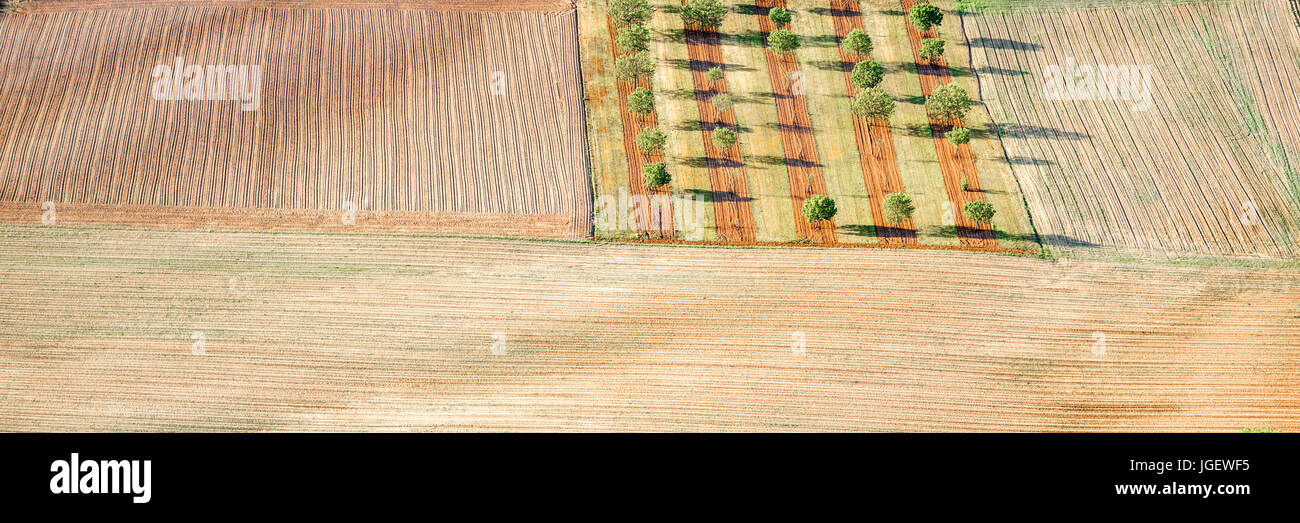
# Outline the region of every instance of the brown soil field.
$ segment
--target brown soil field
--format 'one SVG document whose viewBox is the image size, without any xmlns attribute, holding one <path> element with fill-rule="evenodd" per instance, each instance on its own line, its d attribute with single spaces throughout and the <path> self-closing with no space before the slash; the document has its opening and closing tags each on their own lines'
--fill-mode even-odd
<svg viewBox="0 0 1300 523">
<path fill-rule="evenodd" d="M 1207 255 L 1248 255 L 1293 258 L 1300 253 L 1300 153 L 1300 92 L 1300 33 L 1284 2 L 1225 1 L 1200 3 L 1109 5 L 1086 9 L 1040 10 L 1028 5 L 1010 9 L 985 9 L 961 18 L 971 45 L 971 62 L 1043 241 L 1054 249 Z M 1128 75 L 1150 85 L 1131 82 L 1130 96 L 1099 89 L 1049 97 L 1052 74 L 1073 71 L 1128 68 Z"/>
<path fill-rule="evenodd" d="M 643 152 L 634 143 L 641 130 L 658 127 L 655 111 L 643 116 L 632 112 L 628 109 L 628 97 L 639 87 L 654 91 L 650 79 L 642 77 L 634 81 L 617 81 L 620 111 L 623 127 L 623 143 L 628 165 L 629 190 L 632 195 L 648 205 L 638 205 L 628 211 L 636 215 L 629 221 L 640 232 L 654 238 L 674 238 L 675 234 L 669 185 L 648 190 L 644 176 L 644 165 L 664 162 L 662 151 Z M 627 56 L 627 52 L 618 49 L 616 39 L 618 32 L 611 19 L 609 22 L 612 55 L 616 57 Z"/>
<path fill-rule="evenodd" d="M 905 192 L 898 166 L 892 135 L 887 121 L 868 121 L 853 115 L 854 129 L 865 184 L 870 200 L 876 235 L 887 243 L 916 244 L 917 238 L 912 220 L 908 219 L 898 224 L 887 225 L 883 208 L 884 196 L 894 192 Z M 857 0 L 830 0 L 830 8 L 838 43 L 854 29 L 865 30 L 860 5 Z M 858 89 L 851 81 L 851 71 L 860 58 L 851 56 L 841 45 L 839 49 L 848 93 L 856 93 Z"/>
<path fill-rule="evenodd" d="M 780 134 L 788 177 L 796 229 L 800 238 L 804 238 L 820 244 L 833 244 L 837 242 L 833 220 L 820 223 L 810 223 L 802 213 L 803 204 L 812 195 L 826 195 L 826 185 L 822 173 L 805 94 L 794 92 L 794 82 L 802 82 L 802 76 L 797 59 L 793 53 L 778 53 L 766 48 L 768 35 L 777 28 L 768 17 L 771 7 L 786 7 L 784 0 L 757 0 L 754 16 L 763 39 L 768 72 L 777 108 L 777 123 Z"/>
<path fill-rule="evenodd" d="M 734 111 L 719 111 L 710 101 L 717 94 L 728 93 L 726 78 L 714 82 L 707 77 L 707 72 L 714 67 L 725 67 L 720 46 L 720 34 L 715 30 L 697 27 L 685 27 L 685 39 L 689 54 L 689 63 L 695 88 L 695 96 L 700 116 L 701 129 L 705 143 L 706 159 L 712 191 L 710 197 L 713 203 L 717 235 L 720 240 L 737 244 L 752 243 L 756 240 L 747 178 L 745 174 L 744 163 L 739 144 L 725 151 L 719 150 L 713 143 L 711 132 L 721 126 L 737 129 Z M 737 133 L 740 141 L 745 139 L 742 133 Z"/>
<path fill-rule="evenodd" d="M 496 12 L 503 11 L 556 11 L 573 8 L 573 0 L 511 0 L 507 2 L 500 0 L 17 0 L 10 3 L 29 11 L 80 10 L 158 8 L 182 6 L 214 6 L 248 8 L 323 8 L 382 9 L 424 9 L 435 8 L 439 10 Z"/>
<path fill-rule="evenodd" d="M 984 203 L 985 199 L 980 191 L 979 177 L 970 144 L 955 146 L 947 138 L 947 131 L 952 128 L 953 122 L 942 122 L 931 119 L 930 128 L 948 199 L 954 207 L 953 217 L 958 236 L 963 245 L 996 248 L 997 242 L 990 225 L 974 222 L 966 218 L 962 210 L 966 203 L 978 201 Z M 923 33 L 908 21 L 906 25 L 924 96 L 928 97 L 935 88 L 952 83 L 946 57 L 940 57 L 932 61 L 923 59 L 919 54 L 923 38 L 938 38 L 939 27 L 934 27 Z M 910 9 L 917 4 L 926 3 L 913 0 L 900 0 L 904 13 L 910 13 Z M 968 180 L 968 190 L 962 189 L 962 179 Z M 978 95 L 971 92 L 972 99 L 976 99 Z"/>
<path fill-rule="evenodd" d="M 104 222 L 122 214 L 208 213 L 208 209 L 246 209 L 251 214 L 341 211 L 350 207 L 370 213 L 429 213 L 425 232 L 476 233 L 484 228 L 449 226 L 479 214 L 490 224 L 511 213 L 538 224 L 535 216 L 548 216 L 549 230 L 524 225 L 539 236 L 573 238 L 590 237 L 592 208 L 578 57 L 576 14 L 568 2 L 525 2 L 516 6 L 473 2 L 151 2 L 34 2 L 0 16 L 0 201 L 13 204 L 56 204 L 109 209 Z M 156 101 L 151 95 L 154 66 L 171 63 L 179 55 L 189 64 L 258 65 L 261 69 L 260 109 L 244 112 L 235 101 Z"/>
<path fill-rule="evenodd" d="M 902 249 L 733 249 L 368 235 L 225 233 L 0 226 L 0 386 L 0 430 L 33 431 L 511 430 L 926 431 L 1238 431 L 1247 426 L 1300 431 L 1300 273 L 1295 270 L 1129 265 Z"/>
</svg>

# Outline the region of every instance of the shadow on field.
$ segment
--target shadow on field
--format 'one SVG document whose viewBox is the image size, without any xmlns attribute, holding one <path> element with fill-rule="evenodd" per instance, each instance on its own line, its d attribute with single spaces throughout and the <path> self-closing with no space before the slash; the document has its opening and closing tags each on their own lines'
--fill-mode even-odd
<svg viewBox="0 0 1300 523">
<path fill-rule="evenodd" d="M 1043 47 L 1037 44 L 1001 38 L 995 38 L 980 37 L 969 40 L 969 47 L 994 48 L 1010 48 L 1018 50 L 1038 50 Z"/>
<path fill-rule="evenodd" d="M 1064 131 L 1052 128 L 1039 126 L 1016 124 L 1012 123 L 1002 125 L 1001 130 L 1004 135 L 1008 135 L 1014 137 L 1052 139 L 1079 140 L 1091 138 L 1089 134 L 1070 131 Z"/>
</svg>

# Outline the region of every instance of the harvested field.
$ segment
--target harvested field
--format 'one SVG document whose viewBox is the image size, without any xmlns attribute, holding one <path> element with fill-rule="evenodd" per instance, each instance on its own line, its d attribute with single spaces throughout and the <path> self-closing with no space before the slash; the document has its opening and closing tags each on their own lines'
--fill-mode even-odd
<svg viewBox="0 0 1300 523">
<path fill-rule="evenodd" d="M 847 249 L 722 249 L 386 236 L 97 230 L 0 226 L 0 402 L 0 429 L 36 431 L 545 430 L 1236 431 L 1248 426 L 1300 431 L 1300 320 L 1300 273 L 1294 270 L 1139 266 L 911 250 Z"/>
<path fill-rule="evenodd" d="M 44 203 L 107 209 L 106 223 L 118 214 L 210 213 L 224 209 L 243 209 L 254 215 L 326 213 L 347 210 L 380 214 L 429 215 L 423 228 L 417 219 L 404 226 L 432 232 L 477 233 L 484 226 L 449 227 L 477 214 L 494 225 L 500 215 L 543 216 L 551 228 L 522 227 L 543 237 L 590 237 L 592 209 L 577 50 L 576 15 L 568 2 L 524 2 L 505 12 L 486 2 L 235 2 L 122 1 L 36 2 L 0 17 L 0 202 L 38 207 Z M 157 101 L 151 95 L 154 67 L 182 56 L 187 64 L 260 66 L 260 108 L 243 112 L 238 101 Z"/>
<path fill-rule="evenodd" d="M 1175 254 L 1297 257 L 1300 234 L 1300 124 L 1294 116 L 1300 113 L 1300 34 L 1283 2 L 1227 1 L 1165 5 L 1149 2 L 1127 5 L 1116 3 L 1093 8 L 1040 10 L 1028 4 L 985 10 L 963 17 L 976 73 L 1044 242 L 1057 249 L 1138 251 Z M 1051 73 L 1078 72 L 1091 67 L 1100 81 L 1067 91 L 1052 89 Z"/>
<path fill-rule="evenodd" d="M 786 8 L 785 0 L 758 0 L 754 15 L 763 38 L 768 72 L 776 103 L 778 123 L 788 176 L 796 228 L 800 237 L 822 244 L 836 244 L 834 223 L 830 221 L 819 223 L 810 223 L 802 213 L 803 204 L 810 196 L 827 194 L 826 185 L 823 178 L 806 99 L 803 93 L 796 93 L 792 87 L 794 82 L 802 82 L 802 75 L 794 53 L 779 53 L 767 48 L 767 37 L 776 27 L 768 17 L 769 10 L 774 7 Z"/>
<path fill-rule="evenodd" d="M 906 192 L 899 171 L 893 140 L 888 121 L 875 120 L 869 121 L 854 115 L 854 131 L 860 157 L 863 176 L 871 207 L 876 236 L 889 243 L 917 244 L 916 232 L 910 218 L 898 224 L 887 224 L 883 208 L 883 198 L 891 192 Z M 838 43 L 853 30 L 865 30 L 858 0 L 830 0 L 830 15 L 833 20 Z M 840 45 L 841 66 L 850 97 L 858 91 L 851 79 L 852 70 L 857 61 Z"/>
<path fill-rule="evenodd" d="M 363 9 L 425 9 L 434 8 L 445 11 L 493 12 L 506 11 L 557 11 L 573 8 L 572 0 L 513 0 L 506 2 L 499 0 L 21 0 L 14 2 L 19 6 L 30 11 L 55 11 L 121 9 L 160 8 L 183 6 L 214 6 L 244 8 L 340 8 Z"/>
<path fill-rule="evenodd" d="M 719 111 L 710 101 L 717 94 L 729 93 L 726 78 L 714 82 L 707 77 L 708 69 L 725 66 L 720 46 L 720 35 L 716 30 L 696 27 L 685 27 L 685 40 L 689 54 L 689 64 L 695 86 L 694 96 L 698 107 L 709 175 L 717 236 L 720 240 L 735 243 L 751 243 L 755 241 L 755 231 L 748 186 L 740 145 L 722 151 L 714 145 L 711 134 L 717 127 L 737 128 L 733 111 Z"/>
<path fill-rule="evenodd" d="M 997 246 L 996 238 L 989 224 L 982 224 L 967 219 L 962 211 L 964 205 L 970 202 L 984 202 L 985 198 L 980 190 L 979 177 L 970 144 L 955 146 L 947 139 L 947 131 L 960 122 L 938 121 L 932 118 L 930 122 L 930 128 L 948 199 L 954 209 L 953 216 L 957 233 L 963 245 L 993 248 Z M 924 38 L 938 38 L 939 27 L 934 27 L 923 33 L 908 21 L 907 31 L 921 83 L 922 94 L 927 97 L 938 87 L 949 84 L 952 80 L 946 57 L 940 57 L 932 61 L 921 58 L 919 52 Z M 913 6 L 923 3 L 912 0 L 900 0 L 904 15 L 908 14 Z M 962 188 L 963 180 L 968 180 L 968 189 Z"/>
</svg>

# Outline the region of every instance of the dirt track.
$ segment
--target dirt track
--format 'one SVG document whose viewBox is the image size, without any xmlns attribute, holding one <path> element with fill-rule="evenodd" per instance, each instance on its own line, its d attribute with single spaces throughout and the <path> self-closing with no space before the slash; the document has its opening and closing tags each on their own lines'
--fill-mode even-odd
<svg viewBox="0 0 1300 523">
<path fill-rule="evenodd" d="M 780 133 L 788 176 L 796 228 L 799 237 L 808 239 L 815 243 L 830 244 L 837 243 L 833 221 L 811 224 L 802 213 L 802 206 L 809 197 L 827 192 L 814 139 L 805 94 L 795 92 L 795 84 L 804 82 L 795 54 L 781 54 L 765 48 L 767 67 L 777 110 L 777 123 Z M 768 35 L 777 28 L 768 17 L 769 10 L 774 7 L 786 7 L 784 0 L 758 0 L 754 16 L 758 24 L 766 48 Z"/>
<path fill-rule="evenodd" d="M 719 126 L 737 129 L 732 111 L 722 112 L 717 110 L 711 102 L 713 96 L 728 92 L 725 78 L 715 83 L 707 78 L 707 71 L 716 66 L 726 67 L 720 47 L 720 35 L 714 30 L 687 27 L 684 33 L 690 60 L 690 66 L 695 87 L 695 97 L 699 111 L 712 192 L 716 230 L 719 240 L 737 244 L 752 243 L 756 240 L 748 186 L 741 149 L 738 145 L 726 151 L 720 151 L 714 146 L 711 136 L 712 131 Z M 738 133 L 739 140 L 744 140 L 743 133 Z"/>
<path fill-rule="evenodd" d="M 1300 431 L 1300 271 L 1151 267 L 911 250 L 844 249 L 726 249 L 439 239 L 363 235 L 187 233 L 0 227 L 0 384 L 0 430 L 824 430 L 1237 431 L 1250 425 Z M 195 354 L 195 331 L 203 332 L 203 354 Z"/>
<path fill-rule="evenodd" d="M 949 122 L 941 122 L 932 119 L 930 125 L 932 136 L 948 199 L 952 206 L 952 215 L 958 237 L 963 245 L 987 247 L 996 247 L 997 241 L 989 224 L 982 224 L 966 219 L 962 210 L 966 203 L 985 200 L 980 190 L 979 174 L 973 158 L 970 145 L 954 146 L 947 138 L 947 132 L 951 127 Z M 919 53 L 923 38 L 938 38 L 938 27 L 922 33 L 906 19 L 906 15 L 914 5 L 921 3 L 914 0 L 900 0 L 903 8 L 904 18 L 915 61 L 917 65 L 923 94 L 927 97 L 938 87 L 951 83 L 951 75 L 945 58 L 941 57 L 933 61 L 922 60 Z M 961 186 L 963 178 L 969 181 L 969 190 L 963 190 Z M 980 93 L 969 93 L 972 99 L 977 99 Z"/>
<path fill-rule="evenodd" d="M 617 81 L 622 122 L 624 151 L 627 158 L 629 185 L 631 195 L 650 205 L 638 205 L 628 211 L 635 214 L 632 224 L 639 232 L 654 238 L 674 238 L 673 211 L 670 196 L 670 185 L 648 190 L 644 176 L 644 166 L 651 163 L 665 162 L 661 151 L 645 153 L 636 146 L 635 141 L 640 132 L 645 129 L 658 127 L 656 110 L 643 116 L 630 112 L 627 99 L 639 86 L 654 91 L 649 78 L 640 78 L 636 81 Z M 607 16 L 610 33 L 612 56 L 621 57 L 629 54 L 618 49 L 617 40 L 618 30 Z"/>
<path fill-rule="evenodd" d="M 856 140 L 865 184 L 870 201 L 876 235 L 887 243 L 917 244 L 916 234 L 911 218 L 898 224 L 888 224 L 884 215 L 883 200 L 886 195 L 893 192 L 905 192 L 899 171 L 893 140 L 887 121 L 865 121 L 855 115 L 853 119 Z M 838 41 L 842 41 L 852 29 L 865 29 L 858 0 L 830 0 L 831 13 Z M 851 80 L 851 71 L 857 60 L 840 46 L 841 65 L 849 94 L 858 90 Z"/>
</svg>

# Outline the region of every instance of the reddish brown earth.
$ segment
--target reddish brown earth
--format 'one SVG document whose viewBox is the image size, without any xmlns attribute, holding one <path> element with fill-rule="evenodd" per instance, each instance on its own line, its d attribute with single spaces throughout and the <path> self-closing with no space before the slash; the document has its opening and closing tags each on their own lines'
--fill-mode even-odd
<svg viewBox="0 0 1300 523">
<path fill-rule="evenodd" d="M 518 6 L 472 2 L 116 2 L 54 2 L 34 2 L 0 15 L 0 202 L 85 206 L 106 209 L 102 220 L 175 210 L 178 221 L 209 208 L 243 209 L 259 223 L 264 215 L 356 210 L 377 213 L 428 213 L 433 232 L 478 234 L 482 227 L 441 229 L 439 215 L 482 216 L 485 224 L 496 224 L 498 215 L 549 216 L 572 227 L 558 237 L 590 238 L 592 209 L 577 39 L 577 16 L 570 4 L 526 2 Z M 237 101 L 164 101 L 151 97 L 154 66 L 171 63 L 179 55 L 189 64 L 225 65 L 250 64 L 261 67 L 261 105 L 256 111 L 241 111 Z"/>
<path fill-rule="evenodd" d="M 695 89 L 695 95 L 701 119 L 701 132 L 704 138 L 707 166 L 710 177 L 716 229 L 719 240 L 730 243 L 752 243 L 756 240 L 750 201 L 748 185 L 739 144 L 723 152 L 714 146 L 711 136 L 712 131 L 720 126 L 736 129 L 733 111 L 719 112 L 710 101 L 713 96 L 728 92 L 725 78 L 714 83 L 707 76 L 707 71 L 716 66 L 726 68 L 720 45 L 720 36 L 715 30 L 697 27 L 685 27 L 685 37 Z"/>
<path fill-rule="evenodd" d="M 648 189 L 643 175 L 645 164 L 664 162 L 662 151 L 643 152 L 634 143 L 641 130 L 657 127 L 657 115 L 655 111 L 643 116 L 629 111 L 628 98 L 638 86 L 653 90 L 650 79 L 642 77 L 634 81 L 617 81 L 620 108 L 623 126 L 623 142 L 628 161 L 628 175 L 631 194 L 639 200 L 650 205 L 635 205 L 628 211 L 634 213 L 633 224 L 639 232 L 655 238 L 670 238 L 675 237 L 669 185 L 653 189 Z M 611 51 L 615 58 L 629 54 L 619 49 L 616 40 L 618 32 L 612 20 L 607 18 L 611 36 Z"/>
<path fill-rule="evenodd" d="M 801 75 L 796 56 L 791 53 L 777 53 L 769 49 L 765 49 L 769 75 L 776 103 L 778 124 L 785 157 L 797 233 L 799 237 L 811 240 L 815 243 L 828 244 L 837 243 L 833 221 L 810 223 L 802 212 L 803 203 L 812 195 L 826 195 L 826 189 L 810 121 L 806 99 L 803 94 L 794 92 L 793 84 Z M 767 15 L 772 7 L 786 7 L 784 0 L 758 0 L 755 15 L 766 47 L 768 34 L 777 29 Z"/>
<path fill-rule="evenodd" d="M 879 119 L 867 121 L 854 115 L 853 119 L 856 139 L 863 174 L 872 212 L 876 235 L 887 243 L 916 244 L 918 240 L 910 218 L 899 224 L 887 225 L 883 209 L 883 198 L 890 193 L 904 191 L 895 153 L 893 138 L 887 121 Z M 855 0 L 830 0 L 831 12 L 837 37 L 841 41 L 852 29 L 864 29 L 859 2 Z M 858 91 L 851 79 L 851 72 L 858 59 L 852 56 L 841 46 L 839 50 L 845 79 L 850 97 Z"/>
<path fill-rule="evenodd" d="M 957 147 L 948 141 L 946 134 L 952 127 L 949 122 L 943 122 L 931 119 L 930 125 L 939 165 L 942 173 L 948 200 L 954 205 L 953 214 L 958 236 L 962 244 L 986 247 L 996 247 L 996 240 L 990 225 L 967 220 L 962 210 L 965 203 L 985 200 L 979 189 L 979 178 L 969 143 Z M 917 64 L 923 95 L 928 97 L 937 87 L 951 83 L 951 77 L 945 57 L 941 57 L 933 61 L 921 59 L 919 52 L 923 38 L 938 38 L 938 28 L 932 28 L 923 34 L 909 21 L 905 20 L 915 62 Z M 900 0 L 905 16 L 915 4 L 926 3 L 912 0 Z M 963 178 L 967 178 L 969 190 L 962 190 L 961 185 Z M 970 93 L 973 98 L 979 93 Z"/>
</svg>

